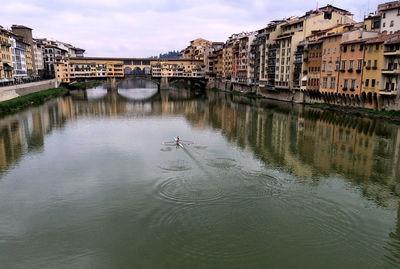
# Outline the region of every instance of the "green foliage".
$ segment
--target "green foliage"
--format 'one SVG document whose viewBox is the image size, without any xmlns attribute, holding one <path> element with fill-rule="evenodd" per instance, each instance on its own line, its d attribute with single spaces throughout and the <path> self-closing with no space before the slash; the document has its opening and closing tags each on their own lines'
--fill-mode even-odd
<svg viewBox="0 0 400 269">
<path fill-rule="evenodd" d="M 0 115 L 8 114 L 14 111 L 20 110 L 24 108 L 32 105 L 41 104 L 50 99 L 59 96 L 66 94 L 68 91 L 64 88 L 55 88 L 47 90 L 33 93 L 2 102 L 0 102 Z"/>
</svg>

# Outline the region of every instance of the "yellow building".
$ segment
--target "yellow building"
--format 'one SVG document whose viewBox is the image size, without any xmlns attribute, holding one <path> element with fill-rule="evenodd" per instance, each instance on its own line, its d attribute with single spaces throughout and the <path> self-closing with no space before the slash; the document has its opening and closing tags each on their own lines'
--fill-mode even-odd
<svg viewBox="0 0 400 269">
<path fill-rule="evenodd" d="M 383 35 L 375 39 L 366 42 L 365 47 L 363 74 L 361 94 L 366 107 L 373 108 L 378 108 L 378 102 L 377 98 L 379 94 L 380 87 L 382 84 L 383 55 L 384 53 L 384 41 L 396 36 L 400 36 L 399 34 L 393 34 L 391 35 Z"/>
<path fill-rule="evenodd" d="M 12 63 L 11 48 L 10 50 L 11 45 L 9 36 L 9 32 L 0 26 L 0 84 L 6 84 L 12 81 L 13 79 L 13 72 Z"/>
<path fill-rule="evenodd" d="M 203 64 L 202 60 L 187 60 L 183 59 L 173 60 L 159 60 L 152 60 L 152 77 L 186 77 L 191 78 L 200 77 L 204 77 L 204 69 L 202 65 Z"/>
<path fill-rule="evenodd" d="M 25 43 L 26 45 L 25 58 L 27 71 L 28 77 L 33 77 L 34 74 L 32 54 L 32 46 L 27 43 Z"/>
<path fill-rule="evenodd" d="M 58 81 L 64 83 L 69 83 L 75 79 L 93 78 L 124 77 L 127 71 L 126 75 L 136 74 L 129 71 L 136 67 L 135 63 L 139 61 L 142 63 L 139 66 L 145 67 L 140 71 L 142 71 L 149 66 L 150 71 L 143 74 L 150 75 L 150 74 L 154 77 L 182 77 L 195 78 L 204 77 L 204 66 L 202 60 L 179 59 L 175 60 L 167 59 L 154 59 L 104 58 L 91 58 L 87 57 L 83 58 L 67 58 L 59 55 L 55 60 L 55 76 Z M 135 73 L 139 75 L 143 73 Z"/>
<path fill-rule="evenodd" d="M 380 30 L 381 20 L 381 16 L 379 15 L 370 15 L 364 18 L 363 27 L 366 31 L 372 31 L 379 32 Z"/>
<path fill-rule="evenodd" d="M 212 46 L 213 42 L 206 40 L 202 38 L 198 38 L 190 42 L 190 44 L 186 49 L 182 50 L 179 58 L 182 59 L 189 59 L 204 60 L 205 50 L 207 47 Z"/>
</svg>

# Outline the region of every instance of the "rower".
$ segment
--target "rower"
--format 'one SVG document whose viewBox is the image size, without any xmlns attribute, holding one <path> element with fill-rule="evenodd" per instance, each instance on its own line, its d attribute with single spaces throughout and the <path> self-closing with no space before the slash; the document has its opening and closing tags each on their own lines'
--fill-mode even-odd
<svg viewBox="0 0 400 269">
<path fill-rule="evenodd" d="M 180 142 L 180 139 L 178 135 L 176 139 L 177 144 L 181 143 Z"/>
</svg>

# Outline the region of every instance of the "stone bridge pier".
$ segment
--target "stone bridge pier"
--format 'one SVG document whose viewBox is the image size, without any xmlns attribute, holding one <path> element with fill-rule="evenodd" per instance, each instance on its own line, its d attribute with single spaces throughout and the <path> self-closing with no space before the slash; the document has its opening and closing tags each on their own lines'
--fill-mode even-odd
<svg viewBox="0 0 400 269">
<path fill-rule="evenodd" d="M 162 77 L 161 80 L 159 88 L 160 86 L 160 90 L 168 90 L 169 88 L 169 84 L 168 77 Z"/>
<path fill-rule="evenodd" d="M 117 91 L 118 87 L 117 79 L 114 77 L 108 77 L 107 80 L 107 90 L 110 91 Z"/>
</svg>

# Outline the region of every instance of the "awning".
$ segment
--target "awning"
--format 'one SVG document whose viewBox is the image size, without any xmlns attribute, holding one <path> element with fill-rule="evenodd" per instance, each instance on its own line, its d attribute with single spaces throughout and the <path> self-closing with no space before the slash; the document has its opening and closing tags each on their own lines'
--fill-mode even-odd
<svg viewBox="0 0 400 269">
<path fill-rule="evenodd" d="M 11 71 L 14 69 L 7 63 L 3 63 L 3 69 L 6 71 Z"/>
<path fill-rule="evenodd" d="M 303 77 L 302 80 L 303 81 L 307 81 L 307 75 Z"/>
</svg>

